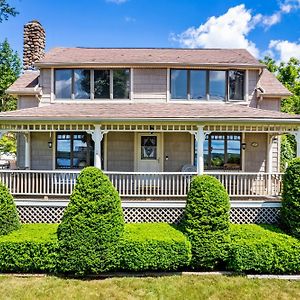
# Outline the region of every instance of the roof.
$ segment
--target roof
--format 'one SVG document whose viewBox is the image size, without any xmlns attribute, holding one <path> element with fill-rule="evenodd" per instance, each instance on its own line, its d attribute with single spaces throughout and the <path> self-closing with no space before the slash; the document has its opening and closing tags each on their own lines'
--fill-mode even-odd
<svg viewBox="0 0 300 300">
<path fill-rule="evenodd" d="M 249 107 L 244 105 L 234 104 L 191 103 L 187 104 L 175 103 L 121 103 L 78 103 L 74 104 L 70 103 L 56 103 L 45 106 L 30 108 L 0 113 L 0 121 L 45 121 L 86 121 L 90 122 L 113 121 L 185 121 L 214 121 L 219 122 L 220 120 L 251 121 L 261 121 L 263 124 L 269 120 L 290 121 L 300 121 L 300 115 L 292 115 L 275 111 L 265 110 Z"/>
<path fill-rule="evenodd" d="M 40 74 L 40 72 L 38 71 L 25 71 L 6 91 L 7 93 L 15 95 L 19 95 L 26 94 L 30 95 L 34 94 L 38 94 L 42 91 L 41 90 L 38 86 L 38 78 Z"/>
<path fill-rule="evenodd" d="M 44 58 L 36 63 L 37 66 L 58 66 L 107 65 L 161 65 L 204 66 L 223 66 L 256 67 L 266 67 L 257 61 L 246 49 L 199 49 L 155 48 L 54 48 L 45 54 Z"/>
<path fill-rule="evenodd" d="M 265 68 L 260 79 L 260 86 L 263 90 L 262 95 L 265 96 L 283 96 L 281 97 L 287 96 L 291 96 L 292 94 L 276 77 L 275 75 L 266 69 Z"/>
</svg>

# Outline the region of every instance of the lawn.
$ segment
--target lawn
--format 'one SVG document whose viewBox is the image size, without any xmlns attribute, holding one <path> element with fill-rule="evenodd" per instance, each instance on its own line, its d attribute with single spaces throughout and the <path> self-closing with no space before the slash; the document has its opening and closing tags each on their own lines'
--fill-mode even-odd
<svg viewBox="0 0 300 300">
<path fill-rule="evenodd" d="M 184 275 L 182 276 L 169 276 L 153 278 L 149 277 L 145 278 L 134 278 L 134 277 L 88 280 L 66 279 L 54 277 L 29 277 L 25 278 L 10 276 L 6 276 L 0 277 L 0 299 L 92 299 L 196 299 L 265 299 L 285 299 L 289 300 L 296 299 L 300 299 L 300 281 L 294 281 L 263 279 L 248 279 L 244 277 L 236 276 L 194 276 Z"/>
</svg>

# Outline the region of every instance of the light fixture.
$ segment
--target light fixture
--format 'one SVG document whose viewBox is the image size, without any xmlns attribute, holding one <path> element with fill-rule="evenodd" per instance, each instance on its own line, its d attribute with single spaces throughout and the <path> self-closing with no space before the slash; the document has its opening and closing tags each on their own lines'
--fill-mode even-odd
<svg viewBox="0 0 300 300">
<path fill-rule="evenodd" d="M 48 143 L 48 148 L 51 149 L 52 147 L 52 134 L 50 131 L 50 135 Z"/>
<path fill-rule="evenodd" d="M 241 146 L 242 144 L 242 150 L 246 150 L 246 143 L 242 143 Z"/>
</svg>

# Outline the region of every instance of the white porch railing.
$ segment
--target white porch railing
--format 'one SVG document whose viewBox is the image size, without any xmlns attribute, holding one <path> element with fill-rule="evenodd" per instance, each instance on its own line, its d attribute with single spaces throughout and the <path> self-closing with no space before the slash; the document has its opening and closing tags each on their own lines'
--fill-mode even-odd
<svg viewBox="0 0 300 300">
<path fill-rule="evenodd" d="M 108 176 L 122 197 L 150 197 L 159 197 L 164 198 L 175 197 L 179 198 L 187 195 L 192 177 L 196 175 L 195 173 L 169 172 L 152 173 L 130 172 L 105 172 Z M 45 171 L 23 170 L 0 170 L 0 181 L 6 185 L 14 196 L 20 196 L 24 197 L 31 196 L 69 196 L 73 190 L 80 171 Z M 276 196 L 280 195 L 281 189 L 282 173 L 254 173 L 232 172 L 208 172 L 207 174 L 216 177 L 225 187 L 231 197 L 257 197 Z"/>
</svg>

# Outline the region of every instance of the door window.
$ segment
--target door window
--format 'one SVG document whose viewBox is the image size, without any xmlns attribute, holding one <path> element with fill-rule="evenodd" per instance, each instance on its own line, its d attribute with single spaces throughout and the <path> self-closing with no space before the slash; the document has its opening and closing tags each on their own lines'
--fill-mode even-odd
<svg viewBox="0 0 300 300">
<path fill-rule="evenodd" d="M 141 159 L 144 160 L 156 160 L 157 158 L 157 136 L 141 136 Z"/>
</svg>

